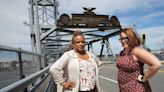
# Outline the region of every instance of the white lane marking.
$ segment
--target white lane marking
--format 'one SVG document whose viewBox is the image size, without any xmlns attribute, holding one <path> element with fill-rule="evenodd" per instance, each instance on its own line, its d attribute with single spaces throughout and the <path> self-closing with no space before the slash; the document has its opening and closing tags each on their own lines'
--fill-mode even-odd
<svg viewBox="0 0 164 92">
<path fill-rule="evenodd" d="M 99 76 L 99 77 L 107 80 L 115 83 L 119 83 L 116 81 L 102 76 Z"/>
</svg>

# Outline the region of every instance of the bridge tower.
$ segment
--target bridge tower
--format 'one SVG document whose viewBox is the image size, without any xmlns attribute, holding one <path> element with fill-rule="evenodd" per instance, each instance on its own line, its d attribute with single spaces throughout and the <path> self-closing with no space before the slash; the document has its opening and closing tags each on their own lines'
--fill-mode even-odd
<svg viewBox="0 0 164 92">
<path fill-rule="evenodd" d="M 29 0 L 29 5 L 30 5 L 29 9 L 29 13 L 30 25 L 31 37 L 32 51 L 39 54 L 44 53 L 44 51 L 49 51 L 47 50 L 43 50 L 46 49 L 46 45 L 43 44 L 46 44 L 46 41 L 42 41 L 42 39 L 50 33 L 55 29 L 56 29 L 56 23 L 59 12 L 58 14 L 58 7 L 59 5 L 57 0 Z M 59 32 L 56 32 L 56 36 L 58 33 Z M 55 38 L 58 39 L 60 38 Z"/>
</svg>

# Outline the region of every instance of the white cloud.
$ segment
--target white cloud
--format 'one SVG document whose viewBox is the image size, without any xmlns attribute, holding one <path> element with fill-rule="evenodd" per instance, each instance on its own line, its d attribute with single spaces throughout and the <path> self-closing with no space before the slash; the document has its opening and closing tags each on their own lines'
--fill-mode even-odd
<svg viewBox="0 0 164 92">
<path fill-rule="evenodd" d="M 159 48 L 164 47 L 164 34 L 163 30 L 164 32 L 164 27 L 162 26 L 155 26 L 157 27 L 152 27 L 141 29 L 138 30 L 138 32 L 141 36 L 143 33 L 146 34 L 146 42 L 147 46 L 153 49 L 161 49 Z"/>
<path fill-rule="evenodd" d="M 98 1 L 92 0 L 60 0 L 59 3 L 60 7 L 59 5 L 59 11 L 63 13 L 74 13 L 78 12 L 78 13 L 83 11 L 82 8 L 83 7 L 96 7 L 96 12 L 101 13 L 111 13 L 116 12 L 125 11 L 129 9 L 137 7 L 139 5 L 140 5 L 141 2 L 137 0 L 124 0 L 122 1 L 118 0 L 112 1 L 114 0 L 96 0 Z"/>
<path fill-rule="evenodd" d="M 142 15 L 142 19 L 148 19 L 156 17 L 164 16 L 164 11 L 157 11 L 159 12 L 154 12 L 150 14 L 143 16 Z"/>
<path fill-rule="evenodd" d="M 157 7 L 157 5 L 161 6 L 164 4 L 160 4 L 164 1 L 161 0 L 157 2 L 158 1 L 153 2 L 155 1 L 151 1 L 145 0 L 147 1 L 139 0 L 113 0 L 115 1 L 111 0 L 59 0 L 59 12 L 62 13 L 79 13 L 83 12 L 82 6 L 83 7 L 96 7 L 96 13 L 103 13 L 114 14 L 118 12 L 127 12 L 129 10 L 133 10 L 138 9 L 144 11 L 152 10 L 154 8 L 152 7 Z M 154 4 L 155 2 L 156 4 L 156 5 Z"/>
<path fill-rule="evenodd" d="M 140 35 L 145 34 L 146 34 L 147 40 L 148 41 L 150 41 L 155 40 L 152 42 L 156 41 L 154 42 L 162 41 L 160 40 L 164 39 L 164 34 L 163 30 L 164 32 L 164 27 L 162 26 L 155 26 L 157 27 L 152 27 L 141 29 L 138 30 L 138 32 Z"/>
<path fill-rule="evenodd" d="M 1 10 L 0 18 L 1 22 L 0 23 L 0 43 L 1 45 L 5 45 L 13 47 L 20 48 L 27 50 L 31 50 L 30 37 L 30 35 L 29 28 L 24 26 L 23 23 L 24 20 L 28 20 L 28 2 L 22 1 L 20 0 L 11 2 L 10 0 L 4 0 L 6 1 L 1 1 L 0 6 L 0 12 Z"/>
<path fill-rule="evenodd" d="M 163 30 L 164 32 L 164 27 L 162 26 L 158 26 L 156 27 L 152 27 L 141 29 L 137 29 L 137 33 L 141 36 L 142 34 L 146 34 L 146 43 L 147 47 L 152 49 L 155 50 L 160 49 L 162 46 L 164 49 L 164 34 Z M 116 36 L 110 39 L 109 37 L 109 41 L 111 45 L 111 47 L 115 54 L 119 53 L 123 48 L 122 47 L 119 41 L 118 42 L 119 36 Z"/>
<path fill-rule="evenodd" d="M 161 18 L 161 16 L 164 16 L 164 11 L 158 11 L 156 12 L 152 12 L 148 14 L 146 14 L 143 16 L 138 17 L 137 20 L 135 20 L 135 23 L 140 23 L 144 21 L 144 23 L 146 19 L 148 21 L 151 20 L 155 20 L 156 18 L 156 21 L 163 20 L 164 20 L 164 18 Z M 132 16 L 131 18 L 128 19 L 132 21 L 134 20 L 134 19 Z"/>
</svg>

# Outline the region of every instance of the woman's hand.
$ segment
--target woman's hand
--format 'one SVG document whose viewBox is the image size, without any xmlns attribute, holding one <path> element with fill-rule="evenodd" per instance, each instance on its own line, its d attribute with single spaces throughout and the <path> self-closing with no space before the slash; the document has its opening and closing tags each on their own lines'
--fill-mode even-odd
<svg viewBox="0 0 164 92">
<path fill-rule="evenodd" d="M 75 87 L 76 86 L 75 82 L 68 81 L 64 83 L 63 82 L 63 87 L 66 89 L 71 89 Z"/>
</svg>

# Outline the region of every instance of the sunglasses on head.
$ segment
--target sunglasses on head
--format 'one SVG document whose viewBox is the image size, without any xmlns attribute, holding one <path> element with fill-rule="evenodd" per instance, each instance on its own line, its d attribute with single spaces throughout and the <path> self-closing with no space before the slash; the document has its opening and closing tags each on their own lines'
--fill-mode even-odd
<svg viewBox="0 0 164 92">
<path fill-rule="evenodd" d="M 118 40 L 122 41 L 128 39 L 128 37 L 123 37 Z"/>
</svg>

